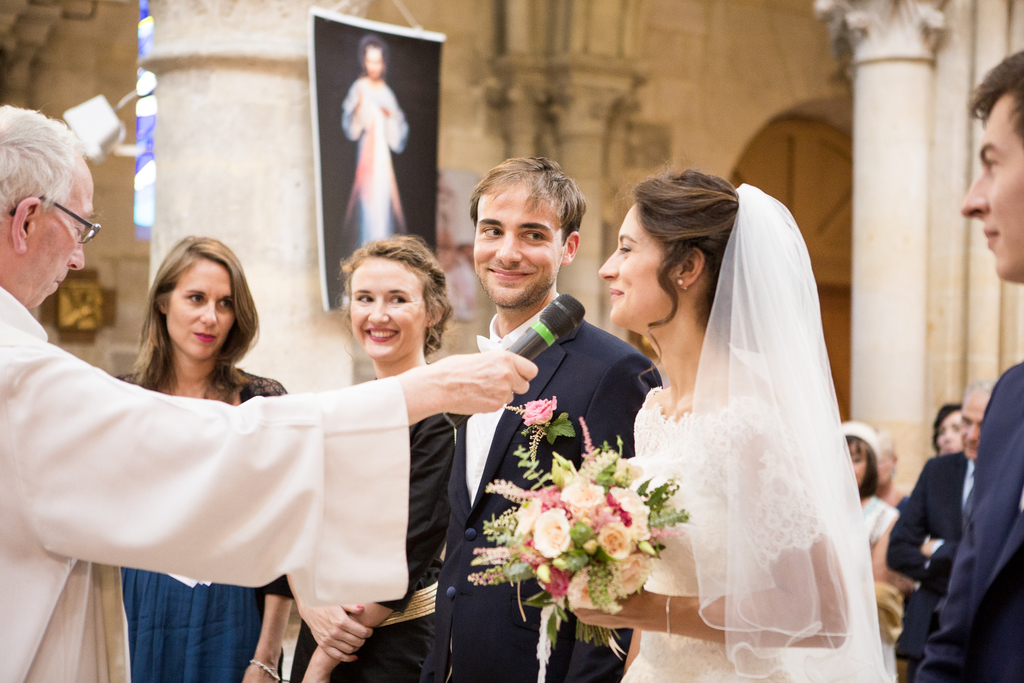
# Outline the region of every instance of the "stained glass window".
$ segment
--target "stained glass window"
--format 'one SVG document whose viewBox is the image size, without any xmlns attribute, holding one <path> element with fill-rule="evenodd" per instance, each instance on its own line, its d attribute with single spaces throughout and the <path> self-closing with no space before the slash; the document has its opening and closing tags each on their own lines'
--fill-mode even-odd
<svg viewBox="0 0 1024 683">
<path fill-rule="evenodd" d="M 139 150 L 136 157 L 134 188 L 134 219 L 137 239 L 146 241 L 150 240 L 155 214 L 155 188 L 156 168 L 154 154 L 153 138 L 157 117 L 156 76 L 151 72 L 139 67 L 136 90 L 138 97 L 136 104 L 136 143 Z M 153 20 L 149 12 L 148 0 L 139 0 L 138 51 L 140 59 L 148 55 L 153 48 Z"/>
</svg>

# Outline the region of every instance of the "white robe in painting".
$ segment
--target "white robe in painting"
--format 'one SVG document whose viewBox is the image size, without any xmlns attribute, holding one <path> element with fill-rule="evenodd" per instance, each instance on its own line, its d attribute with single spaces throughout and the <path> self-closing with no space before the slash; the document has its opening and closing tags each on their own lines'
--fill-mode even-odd
<svg viewBox="0 0 1024 683">
<path fill-rule="evenodd" d="M 345 230 L 359 230 L 360 244 L 407 232 L 391 156 L 392 152 L 398 154 L 404 151 L 408 136 L 408 124 L 393 92 L 383 81 L 375 83 L 366 77 L 361 77 L 352 84 L 342 104 L 342 127 L 349 140 L 358 141 L 357 163 L 354 181 L 346 213 Z"/>
<path fill-rule="evenodd" d="M 9 292 L 0 288 L 0 611 L 5 655 L 0 658 L 0 681 L 101 683 L 111 678 L 105 650 L 123 643 L 123 617 L 101 599 L 103 586 L 119 595 L 119 576 L 94 563 L 178 573 L 204 580 L 257 587 L 288 573 L 300 597 L 314 604 L 342 604 L 395 599 L 406 591 L 407 571 L 405 556 L 409 477 L 408 427 L 404 396 L 396 379 L 383 380 L 337 391 L 251 400 L 239 406 L 154 393 L 119 381 L 45 341 L 45 331 Z"/>
</svg>

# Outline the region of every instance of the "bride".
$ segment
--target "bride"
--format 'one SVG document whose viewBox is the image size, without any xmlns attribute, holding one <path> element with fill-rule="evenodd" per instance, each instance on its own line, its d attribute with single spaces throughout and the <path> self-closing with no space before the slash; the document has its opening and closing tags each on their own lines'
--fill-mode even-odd
<svg viewBox="0 0 1024 683">
<path fill-rule="evenodd" d="M 757 189 L 743 184 L 738 190 L 719 178 L 691 170 L 647 179 L 633 190 L 634 203 L 620 229 L 617 250 L 600 270 L 611 289 L 611 321 L 647 336 L 659 354 L 671 386 L 651 393 L 635 421 L 636 459 L 648 479 L 674 478 L 680 487 L 673 502 L 692 514 L 683 535 L 671 538 L 643 593 L 627 599 L 618 615 L 579 609 L 576 616 L 588 624 L 635 629 L 627 681 L 885 681 L 868 548 L 825 349 L 815 282 L 806 248 L 793 218 L 783 205 Z"/>
</svg>

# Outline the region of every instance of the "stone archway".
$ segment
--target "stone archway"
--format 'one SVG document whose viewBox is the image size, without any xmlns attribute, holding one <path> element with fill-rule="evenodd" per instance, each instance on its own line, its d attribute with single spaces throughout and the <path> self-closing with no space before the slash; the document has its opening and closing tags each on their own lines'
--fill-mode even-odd
<svg viewBox="0 0 1024 683">
<path fill-rule="evenodd" d="M 785 118 L 771 122 L 749 143 L 732 173 L 731 181 L 737 185 L 745 182 L 758 187 L 783 202 L 793 214 L 805 238 L 817 282 L 825 337 L 842 419 L 850 418 L 851 383 L 852 194 L 852 142 L 849 135 L 830 125 L 817 120 L 802 118 Z"/>
</svg>

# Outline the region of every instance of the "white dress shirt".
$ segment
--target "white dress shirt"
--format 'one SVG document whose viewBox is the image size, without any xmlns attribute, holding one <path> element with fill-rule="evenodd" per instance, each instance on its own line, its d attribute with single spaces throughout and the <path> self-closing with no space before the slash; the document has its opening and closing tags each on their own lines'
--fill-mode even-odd
<svg viewBox="0 0 1024 683">
<path fill-rule="evenodd" d="M 466 431 L 466 480 L 469 499 L 472 505 L 481 483 L 483 472 L 497 425 L 506 409 L 504 407 L 493 412 L 472 415 L 467 422 Z M 506 349 L 513 345 L 526 331 L 529 327 L 540 319 L 540 311 L 537 314 L 503 337 L 499 335 L 497 328 L 497 315 L 490 322 L 490 338 L 478 337 L 478 346 L 482 352 L 498 348 Z"/>
<path fill-rule="evenodd" d="M 178 573 L 214 582 L 258 586 L 289 573 L 301 598 L 316 604 L 343 604 L 395 599 L 407 589 L 406 540 L 409 476 L 408 426 L 404 395 L 396 379 L 381 380 L 338 391 L 254 399 L 234 408 L 222 402 L 169 396 L 121 382 L 47 342 L 45 331 L 15 298 L 0 287 L 0 611 L 5 649 L 0 659 L 0 681 L 95 683 L 110 678 L 104 649 L 123 635 L 123 614 L 103 608 L 111 587 L 96 563 Z M 119 595 L 119 575 L 114 571 L 114 592 Z"/>
</svg>

